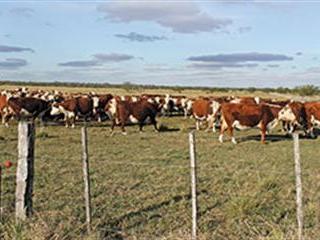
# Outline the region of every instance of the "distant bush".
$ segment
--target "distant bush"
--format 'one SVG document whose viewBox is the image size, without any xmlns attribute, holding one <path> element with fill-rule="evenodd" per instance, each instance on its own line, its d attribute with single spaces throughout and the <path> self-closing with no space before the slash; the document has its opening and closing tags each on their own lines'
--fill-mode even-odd
<svg viewBox="0 0 320 240">
<path fill-rule="evenodd" d="M 67 87 L 100 88 L 104 87 L 109 88 L 121 88 L 125 90 L 128 94 L 133 91 L 138 91 L 142 92 L 146 89 L 163 89 L 172 90 L 178 93 L 188 90 L 197 90 L 206 92 L 208 94 L 213 94 L 217 92 L 226 93 L 226 94 L 231 93 L 235 91 L 246 91 L 252 93 L 257 91 L 267 93 L 274 92 L 284 94 L 298 94 L 302 96 L 310 96 L 320 94 L 320 88 L 312 85 L 308 85 L 291 88 L 286 88 L 282 87 L 276 88 L 260 88 L 252 87 L 246 88 L 224 87 L 202 87 L 180 86 L 149 85 L 135 84 L 129 81 L 126 81 L 121 84 L 111 84 L 107 82 L 103 83 L 90 83 L 68 82 L 46 82 L 6 81 L 0 81 L 0 85 L 31 86 L 44 86 Z"/>
<path fill-rule="evenodd" d="M 280 87 L 278 88 L 276 88 L 275 91 L 279 93 L 286 94 L 284 93 L 289 93 L 292 91 L 288 88 Z"/>
<path fill-rule="evenodd" d="M 257 89 L 253 87 L 250 87 L 246 90 L 251 93 L 256 91 Z"/>
<path fill-rule="evenodd" d="M 303 86 L 295 87 L 293 90 L 293 92 L 299 94 L 301 96 L 312 96 L 318 94 L 320 93 L 318 92 L 320 92 L 318 87 L 311 85 L 305 85 Z"/>
</svg>

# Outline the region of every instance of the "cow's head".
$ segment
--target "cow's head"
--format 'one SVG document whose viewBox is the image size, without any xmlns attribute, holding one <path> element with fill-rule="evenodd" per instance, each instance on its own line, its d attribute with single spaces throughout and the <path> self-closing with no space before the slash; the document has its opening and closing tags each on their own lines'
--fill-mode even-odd
<svg viewBox="0 0 320 240">
<path fill-rule="evenodd" d="M 92 96 L 93 104 L 93 114 L 96 114 L 98 112 L 99 104 L 99 97 L 98 96 L 94 96 L 93 98 Z"/>
<path fill-rule="evenodd" d="M 99 107 L 99 97 L 98 96 L 94 96 L 93 98 L 92 96 L 93 104 L 93 108 L 95 108 L 95 109 Z"/>
<path fill-rule="evenodd" d="M 291 102 L 281 109 L 278 114 L 278 119 L 282 121 L 285 121 L 295 123 L 300 123 L 301 125 L 305 119 L 305 112 L 303 103 L 297 102 Z"/>
<path fill-rule="evenodd" d="M 296 117 L 291 108 L 288 103 L 288 105 L 287 105 L 280 110 L 278 114 L 278 119 L 282 121 L 285 121 L 292 122 L 296 121 Z"/>
<path fill-rule="evenodd" d="M 62 113 L 60 108 L 59 103 L 53 103 L 51 106 L 51 108 L 50 115 L 54 116 L 58 115 Z"/>
<path fill-rule="evenodd" d="M 117 107 L 117 100 L 114 98 L 111 99 L 111 101 L 110 99 L 106 105 L 105 110 L 106 113 L 109 117 L 111 119 L 116 115 Z"/>
</svg>

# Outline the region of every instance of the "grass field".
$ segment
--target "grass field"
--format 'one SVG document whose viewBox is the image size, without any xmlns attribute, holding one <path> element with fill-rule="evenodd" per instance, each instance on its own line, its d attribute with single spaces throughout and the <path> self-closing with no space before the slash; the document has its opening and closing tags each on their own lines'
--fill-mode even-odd
<svg viewBox="0 0 320 240">
<path fill-rule="evenodd" d="M 109 123 L 93 124 L 88 128 L 91 182 L 92 186 L 93 230 L 91 235 L 86 235 L 82 171 L 80 125 L 73 129 L 67 129 L 61 126 L 47 126 L 42 133 L 37 128 L 35 171 L 34 202 L 34 216 L 23 225 L 15 224 L 14 215 L 15 168 L 3 174 L 3 217 L 0 227 L 0 239 L 147 239 L 190 239 L 191 219 L 190 178 L 188 142 L 188 133 L 194 126 L 193 120 L 176 117 L 158 119 L 164 130 L 156 134 L 151 126 L 147 126 L 144 133 L 139 134 L 137 126 L 128 126 L 128 136 L 117 134 L 110 136 Z M 196 133 L 198 165 L 199 217 L 199 231 L 200 239 L 296 239 L 295 190 L 293 151 L 293 142 L 276 129 L 266 145 L 259 143 L 259 130 L 253 130 L 234 133 L 240 143 L 234 146 L 230 141 L 220 144 L 217 139 L 219 135 L 202 131 Z M 305 219 L 305 239 L 320 239 L 320 164 L 318 154 L 320 140 L 301 139 L 303 195 Z M 8 128 L 0 127 L 0 162 L 17 159 L 17 125 L 12 125 Z"/>
</svg>

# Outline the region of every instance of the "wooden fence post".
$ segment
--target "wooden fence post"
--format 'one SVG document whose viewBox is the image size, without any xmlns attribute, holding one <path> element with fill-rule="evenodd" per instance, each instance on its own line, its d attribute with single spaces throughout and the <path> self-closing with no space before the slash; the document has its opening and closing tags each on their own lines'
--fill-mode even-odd
<svg viewBox="0 0 320 240">
<path fill-rule="evenodd" d="M 87 229 L 89 235 L 91 231 L 91 205 L 90 186 L 89 166 L 88 146 L 87 145 L 88 141 L 87 136 L 87 128 L 86 126 L 81 128 L 82 148 L 83 153 L 82 154 L 83 164 L 83 168 L 84 188 L 85 205 L 86 209 L 86 217 Z"/>
<path fill-rule="evenodd" d="M 298 232 L 298 238 L 299 240 L 303 240 L 303 218 L 302 193 L 302 188 L 301 173 L 300 154 L 299 141 L 299 137 L 298 133 L 294 133 L 293 135 L 294 145 L 294 152 L 295 168 L 296 188 L 296 194 L 297 212 Z"/>
<path fill-rule="evenodd" d="M 197 192 L 196 187 L 197 183 L 196 168 L 196 156 L 195 139 L 195 135 L 194 131 L 193 131 L 189 133 L 189 145 L 190 157 L 191 177 L 191 187 L 192 207 L 192 240 L 196 240 L 197 238 Z"/>
<path fill-rule="evenodd" d="M 33 189 L 34 167 L 34 153 L 35 131 L 35 127 L 34 123 L 24 121 L 20 121 L 18 125 L 18 157 L 16 179 L 16 191 L 15 210 L 16 220 L 24 220 L 28 217 L 32 215 L 32 199 Z"/>
</svg>

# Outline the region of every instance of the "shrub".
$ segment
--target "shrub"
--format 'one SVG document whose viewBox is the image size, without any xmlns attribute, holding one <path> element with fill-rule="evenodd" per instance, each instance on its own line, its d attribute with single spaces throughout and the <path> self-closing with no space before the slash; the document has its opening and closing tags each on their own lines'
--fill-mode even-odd
<svg viewBox="0 0 320 240">
<path fill-rule="evenodd" d="M 315 86 L 311 85 L 306 85 L 302 86 L 296 87 L 293 89 L 293 92 L 299 94 L 301 96 L 312 96 L 318 94 L 319 94 L 319 88 Z"/>
</svg>

